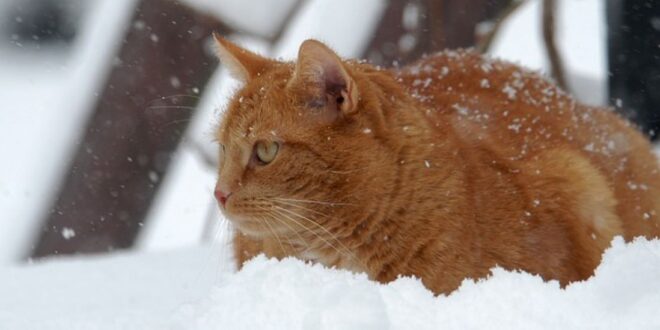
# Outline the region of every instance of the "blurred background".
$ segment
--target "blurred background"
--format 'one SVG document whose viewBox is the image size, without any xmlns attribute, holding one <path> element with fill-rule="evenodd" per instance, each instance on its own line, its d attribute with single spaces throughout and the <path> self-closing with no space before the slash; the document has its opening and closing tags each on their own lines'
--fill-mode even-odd
<svg viewBox="0 0 660 330">
<path fill-rule="evenodd" d="M 216 147 L 212 142 L 213 130 L 228 98 L 237 86 L 215 59 L 210 36 L 213 30 L 263 55 L 292 60 L 302 40 L 313 37 L 324 41 L 345 57 L 360 57 L 383 66 L 401 66 L 425 54 L 448 48 L 467 47 L 547 73 L 584 103 L 610 106 L 635 122 L 650 138 L 656 138 L 660 119 L 660 1 L 654 0 L 361 0 L 291 0 L 267 1 L 225 0 L 0 0 L 0 264 L 20 263 L 47 256 L 111 252 L 119 250 L 160 250 L 223 241 L 229 229 L 219 214 L 212 194 L 214 188 Z"/>
</svg>

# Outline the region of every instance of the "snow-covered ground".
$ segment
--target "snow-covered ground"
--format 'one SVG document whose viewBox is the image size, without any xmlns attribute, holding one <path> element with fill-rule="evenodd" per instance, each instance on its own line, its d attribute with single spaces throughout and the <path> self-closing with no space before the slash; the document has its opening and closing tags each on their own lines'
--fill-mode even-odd
<svg viewBox="0 0 660 330">
<path fill-rule="evenodd" d="M 416 279 L 403 277 L 385 286 L 371 281 L 363 275 L 306 264 L 296 259 L 274 260 L 258 257 L 250 262 L 237 274 L 228 263 L 228 246 L 200 247 L 164 253 L 119 255 L 102 257 L 62 258 L 31 266 L 0 268 L 0 329 L 68 329 L 361 329 L 659 329 L 660 322 L 660 241 L 639 239 L 627 245 L 618 237 L 605 255 L 594 277 L 561 289 L 557 282 L 543 282 L 539 277 L 495 268 L 490 279 L 478 281 L 465 280 L 460 288 L 448 296 L 435 296 Z"/>
</svg>

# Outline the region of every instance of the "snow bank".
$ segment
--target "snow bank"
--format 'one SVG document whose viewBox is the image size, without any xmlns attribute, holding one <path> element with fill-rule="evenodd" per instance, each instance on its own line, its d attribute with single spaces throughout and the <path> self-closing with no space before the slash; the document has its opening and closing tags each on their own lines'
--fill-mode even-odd
<svg viewBox="0 0 660 330">
<path fill-rule="evenodd" d="M 45 262 L 19 267 L 0 267 L 0 330 L 24 330 L 129 329 L 167 329 L 172 322 L 170 315 L 184 304 L 205 298 L 217 281 L 219 272 L 230 272 L 230 269 L 221 269 L 221 265 L 228 265 L 227 248 L 211 247 L 188 249 L 155 254 L 136 254 L 55 258 Z"/>
<path fill-rule="evenodd" d="M 539 328 L 656 328 L 660 327 L 660 241 L 638 240 L 628 245 L 618 238 L 607 252 L 593 279 L 571 285 L 564 290 L 555 282 L 544 283 L 539 277 L 495 268 L 491 279 L 475 282 L 467 279 L 452 295 L 435 297 L 416 279 L 401 278 L 387 286 L 368 281 L 365 276 L 305 264 L 295 259 L 289 259 L 279 262 L 260 257 L 250 262 L 239 274 L 226 276 L 203 301 L 184 307 L 178 316 L 181 327 L 194 329 L 227 328 L 258 329 L 263 327 L 285 329 L 386 329 L 489 328 L 520 329 Z"/>
<path fill-rule="evenodd" d="M 258 256 L 237 273 L 219 267 L 227 265 L 226 248 L 199 248 L 161 254 L 130 255 L 95 259 L 80 258 L 54 260 L 38 265 L 0 269 L 0 327 L 4 329 L 388 329 L 488 328 L 524 329 L 537 328 L 582 328 L 641 329 L 660 328 L 660 240 L 647 241 L 641 238 L 627 244 L 616 238 L 593 278 L 561 289 L 557 282 L 543 282 L 539 277 L 495 268 L 490 279 L 478 281 L 466 280 L 457 291 L 448 296 L 434 296 L 415 279 L 401 278 L 385 286 L 371 281 L 363 275 L 306 264 L 293 258 L 279 262 Z"/>
</svg>

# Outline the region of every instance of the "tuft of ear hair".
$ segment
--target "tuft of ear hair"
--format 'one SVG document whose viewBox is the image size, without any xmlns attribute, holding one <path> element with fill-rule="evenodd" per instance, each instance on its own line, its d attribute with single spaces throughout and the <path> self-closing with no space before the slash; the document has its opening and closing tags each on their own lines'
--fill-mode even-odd
<svg viewBox="0 0 660 330">
<path fill-rule="evenodd" d="M 308 39 L 302 43 L 300 47 L 293 77 L 289 84 L 292 85 L 304 86 L 305 89 L 311 90 L 316 98 L 315 102 L 321 102 L 321 105 L 331 105 L 336 106 L 337 110 L 346 115 L 350 115 L 357 112 L 358 90 L 354 81 L 348 73 L 338 55 L 324 44 L 316 40 Z"/>
<path fill-rule="evenodd" d="M 227 67 L 234 78 L 243 82 L 247 82 L 265 71 L 274 61 L 249 51 L 231 42 L 214 32 L 213 36 L 216 42 L 217 50 L 217 54 L 221 63 Z"/>
</svg>

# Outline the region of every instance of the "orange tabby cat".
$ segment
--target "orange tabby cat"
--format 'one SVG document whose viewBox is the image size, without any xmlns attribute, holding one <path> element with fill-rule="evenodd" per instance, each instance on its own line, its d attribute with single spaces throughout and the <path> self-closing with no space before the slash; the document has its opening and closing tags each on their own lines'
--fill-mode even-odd
<svg viewBox="0 0 660 330">
<path fill-rule="evenodd" d="M 446 293 L 456 289 L 464 278 L 484 278 L 496 264 L 507 269 L 519 269 L 566 283 L 590 277 L 614 235 L 657 237 L 660 233 L 660 179 L 657 162 L 646 139 L 612 112 L 582 105 L 540 76 L 507 63 L 462 51 L 438 53 L 400 70 L 384 70 L 362 62 L 341 60 L 333 51 L 315 39 L 302 43 L 296 63 L 268 60 L 216 36 L 221 60 L 244 84 L 231 101 L 216 135 L 222 150 L 216 194 L 224 212 L 237 229 L 234 244 L 238 265 L 260 252 L 273 257 L 291 256 L 368 274 L 373 279 L 385 283 L 401 275 L 416 275 L 435 293 Z"/>
</svg>

